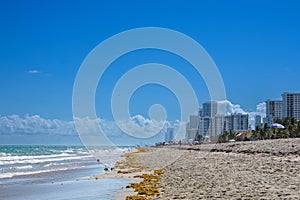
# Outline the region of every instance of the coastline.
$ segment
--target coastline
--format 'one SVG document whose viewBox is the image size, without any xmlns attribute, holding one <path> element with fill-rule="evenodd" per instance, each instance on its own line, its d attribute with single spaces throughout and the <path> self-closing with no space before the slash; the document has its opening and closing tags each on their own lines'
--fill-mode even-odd
<svg viewBox="0 0 300 200">
<path fill-rule="evenodd" d="M 149 153 L 151 154 L 150 148 L 137 148 L 136 151 L 129 153 L 125 153 L 121 156 L 123 159 L 115 163 L 114 170 L 110 172 L 96 176 L 96 179 L 104 179 L 111 178 L 124 179 L 129 180 L 130 184 L 126 185 L 126 186 L 121 188 L 117 193 L 111 195 L 117 200 L 130 199 L 137 197 L 137 193 L 134 188 L 130 187 L 130 185 L 142 183 L 144 178 L 140 176 L 146 175 L 150 175 L 155 172 L 154 171 L 150 169 L 143 164 L 143 166 L 140 162 L 139 163 L 140 159 L 136 157 L 140 157 L 141 155 L 145 155 L 147 158 Z"/>
<path fill-rule="evenodd" d="M 86 150 L 84 146 L 45 146 L 41 145 L 33 146 L 15 145 L 17 146 L 1 146 L 0 157 L 0 199 L 16 200 L 27 199 L 54 199 L 58 200 L 63 199 L 114 199 L 111 194 L 116 193 L 121 188 L 129 184 L 129 180 L 123 179 L 109 178 L 98 180 L 95 178 L 100 174 L 105 174 L 105 166 L 109 166 L 117 161 L 122 153 L 127 151 L 127 148 L 115 149 L 108 152 L 107 148 L 98 150 L 91 153 Z"/>
<path fill-rule="evenodd" d="M 294 139 L 285 139 L 244 142 L 225 143 L 214 145 L 181 146 L 149 147 L 143 152 L 132 153 L 125 156 L 125 159 L 134 157 L 135 162 L 124 162 L 123 170 L 129 170 L 125 173 L 118 173 L 118 164 L 116 164 L 116 171 L 105 176 L 130 179 L 130 183 L 137 183 L 142 180 L 133 177 L 146 173 L 153 174 L 154 170 L 162 170 L 167 173 L 161 174 L 157 188 L 160 194 L 152 196 L 144 195 L 138 195 L 149 199 L 300 199 L 300 138 Z M 131 196 L 137 196 L 137 193 L 131 188 L 123 188 L 119 195 L 113 196 L 117 199 L 125 199 Z"/>
</svg>

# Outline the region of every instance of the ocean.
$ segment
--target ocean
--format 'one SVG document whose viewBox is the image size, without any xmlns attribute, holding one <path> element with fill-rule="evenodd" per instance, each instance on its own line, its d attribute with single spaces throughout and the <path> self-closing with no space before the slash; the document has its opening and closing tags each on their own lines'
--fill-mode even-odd
<svg viewBox="0 0 300 200">
<path fill-rule="evenodd" d="M 104 167 L 111 168 L 116 161 L 120 159 L 120 155 L 131 150 L 131 148 L 125 147 L 97 147 L 89 148 L 89 152 L 84 146 L 0 146 L 0 199 L 14 200 L 25 199 L 54 199 L 58 200 L 67 199 L 113 199 L 112 194 L 116 193 L 130 182 L 125 179 L 100 179 L 96 180 L 94 176 L 104 173 Z"/>
</svg>

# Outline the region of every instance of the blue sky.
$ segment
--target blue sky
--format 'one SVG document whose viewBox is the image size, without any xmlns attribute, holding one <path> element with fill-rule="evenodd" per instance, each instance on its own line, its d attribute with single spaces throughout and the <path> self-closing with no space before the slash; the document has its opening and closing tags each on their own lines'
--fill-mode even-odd
<svg viewBox="0 0 300 200">
<path fill-rule="evenodd" d="M 102 41 L 118 33 L 129 29 L 148 26 L 169 28 L 183 33 L 193 38 L 205 48 L 218 66 L 225 84 L 228 99 L 235 104 L 239 104 L 247 111 L 255 111 L 257 104 L 269 98 L 279 98 L 284 91 L 299 92 L 300 56 L 300 3 L 296 1 L 142 1 L 12 1 L 0 1 L 0 116 L 7 116 L 15 114 L 20 116 L 29 115 L 39 115 L 46 119 L 58 119 L 68 121 L 72 119 L 72 88 L 78 70 L 83 60 L 94 47 Z M 132 66 L 151 61 L 168 64 L 178 69 L 181 65 L 180 72 L 188 77 L 197 93 L 200 103 L 209 99 L 207 88 L 202 79 L 195 74 L 185 61 L 165 52 L 151 51 L 142 51 L 133 53 L 118 59 L 108 71 L 97 91 L 97 111 L 101 118 L 111 119 L 111 114 L 108 108 L 112 86 L 118 78 Z M 175 97 L 166 89 L 156 86 L 145 86 L 136 92 L 132 98 L 131 107 L 132 115 L 141 114 L 147 117 L 147 110 L 152 103 L 162 103 L 168 111 L 168 120 L 178 119 L 179 114 L 178 103 Z"/>
</svg>

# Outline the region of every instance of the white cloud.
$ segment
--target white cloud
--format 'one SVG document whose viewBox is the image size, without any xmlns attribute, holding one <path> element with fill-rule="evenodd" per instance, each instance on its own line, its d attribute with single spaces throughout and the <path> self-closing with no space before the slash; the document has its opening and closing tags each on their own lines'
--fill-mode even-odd
<svg viewBox="0 0 300 200">
<path fill-rule="evenodd" d="M 83 118 L 75 118 L 76 126 L 77 130 L 80 132 L 80 136 L 84 144 L 93 146 L 95 143 L 99 144 L 103 144 L 107 145 L 112 143 L 121 145 L 136 144 L 141 144 L 142 141 L 145 144 L 152 144 L 163 141 L 163 137 L 166 130 L 167 124 L 163 122 L 159 122 L 148 119 L 140 115 L 137 115 L 132 117 L 127 120 L 121 120 L 117 122 L 103 119 L 91 119 L 87 117 Z M 98 129 L 100 125 L 101 129 Z M 100 132 L 103 131 L 103 134 Z"/>
<path fill-rule="evenodd" d="M 90 119 L 89 117 L 86 117 L 82 118 L 74 118 L 75 124 L 76 125 L 76 129 L 80 134 L 85 135 L 95 135 L 100 132 L 99 131 L 100 120 L 99 118 L 95 119 Z"/>
<path fill-rule="evenodd" d="M 23 117 L 21 117 L 17 115 L 11 115 L 9 116 L 1 116 L 0 119 L 0 134 L 46 134 L 64 134 L 68 135 L 76 133 L 75 132 L 73 122 L 69 121 L 64 121 L 56 119 L 50 120 L 52 119 L 45 119 L 37 115 L 29 116 L 31 115 L 26 115 Z"/>
<path fill-rule="evenodd" d="M 154 136 L 159 133 L 164 129 L 165 129 L 165 121 L 158 121 L 145 118 L 144 117 L 140 115 L 136 115 L 127 120 L 122 120 L 116 121 L 117 124 L 122 131 L 127 134 L 138 138 L 148 138 Z"/>
<path fill-rule="evenodd" d="M 225 101 L 218 101 L 218 112 L 221 112 L 217 114 L 227 115 L 240 113 L 242 114 L 246 114 L 246 113 L 241 107 L 239 104 L 234 104 L 227 100 L 223 100 Z"/>
<path fill-rule="evenodd" d="M 30 70 L 28 70 L 27 73 L 32 74 L 38 74 L 43 73 L 41 71 L 34 69 Z"/>
<path fill-rule="evenodd" d="M 256 128 L 255 127 L 255 117 L 256 115 L 260 115 L 263 119 L 266 115 L 266 103 L 264 102 L 260 103 L 256 106 L 256 110 L 255 112 L 251 112 L 247 113 L 249 114 L 249 122 L 251 126 L 252 129 Z"/>
<path fill-rule="evenodd" d="M 266 103 L 264 102 L 260 103 L 256 106 L 256 112 L 263 117 L 266 117 Z"/>
<path fill-rule="evenodd" d="M 165 122 L 153 121 L 144 117 L 140 115 L 134 116 L 127 120 L 117 122 L 96 118 L 98 119 L 82 118 L 75 118 L 76 124 L 76 129 L 75 126 L 74 121 L 65 121 L 57 119 L 46 119 L 38 115 L 29 115 L 27 114 L 23 117 L 18 115 L 0 116 L 0 134 L 5 135 L 21 135 L 48 134 L 55 134 L 76 135 L 78 131 L 80 134 L 91 135 L 99 135 L 99 125 L 107 137 L 118 137 L 124 134 L 118 126 L 119 124 L 122 129 L 126 131 L 125 134 L 137 137 L 138 138 L 148 138 L 166 129 Z"/>
<path fill-rule="evenodd" d="M 266 116 L 266 106 L 265 102 L 259 103 L 256 107 L 256 111 L 250 112 L 245 111 L 239 104 L 234 104 L 227 100 L 223 101 L 221 101 L 221 106 L 220 111 L 221 109 L 223 113 L 224 111 L 226 115 L 241 113 L 244 114 L 248 114 L 249 116 L 249 122 L 252 128 L 256 127 L 255 126 L 255 117 L 256 115 L 260 115 L 262 118 Z"/>
</svg>

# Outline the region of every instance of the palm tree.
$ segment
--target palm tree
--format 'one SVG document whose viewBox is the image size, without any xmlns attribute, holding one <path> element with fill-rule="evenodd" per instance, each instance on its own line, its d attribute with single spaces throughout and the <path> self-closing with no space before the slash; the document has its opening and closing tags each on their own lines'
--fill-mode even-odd
<svg viewBox="0 0 300 200">
<path fill-rule="evenodd" d="M 259 133 L 258 129 L 259 130 L 257 126 L 256 129 L 256 130 L 252 130 L 252 134 L 251 138 L 255 140 L 259 138 Z"/>
<path fill-rule="evenodd" d="M 290 120 L 290 122 L 293 126 L 294 125 L 297 123 L 297 119 L 294 117 L 293 116 Z"/>
<path fill-rule="evenodd" d="M 264 136 L 265 137 L 269 139 L 270 139 L 271 135 L 271 131 L 269 125 L 266 123 L 265 123 L 263 128 Z"/>
<path fill-rule="evenodd" d="M 292 138 L 296 136 L 294 136 L 296 132 L 296 126 L 291 123 L 291 124 L 288 125 L 287 129 L 288 131 L 286 135 L 288 137 L 292 137 Z"/>
<path fill-rule="evenodd" d="M 300 137 L 300 121 L 298 121 L 296 126 L 296 130 L 295 137 Z"/>
<path fill-rule="evenodd" d="M 237 138 L 236 137 L 236 133 L 234 131 L 230 130 L 229 133 L 228 137 L 228 141 L 231 140 L 235 139 L 234 140 Z"/>
<path fill-rule="evenodd" d="M 259 138 L 260 140 L 264 140 L 266 136 L 266 135 L 263 129 L 260 129 L 259 134 Z"/>
</svg>

